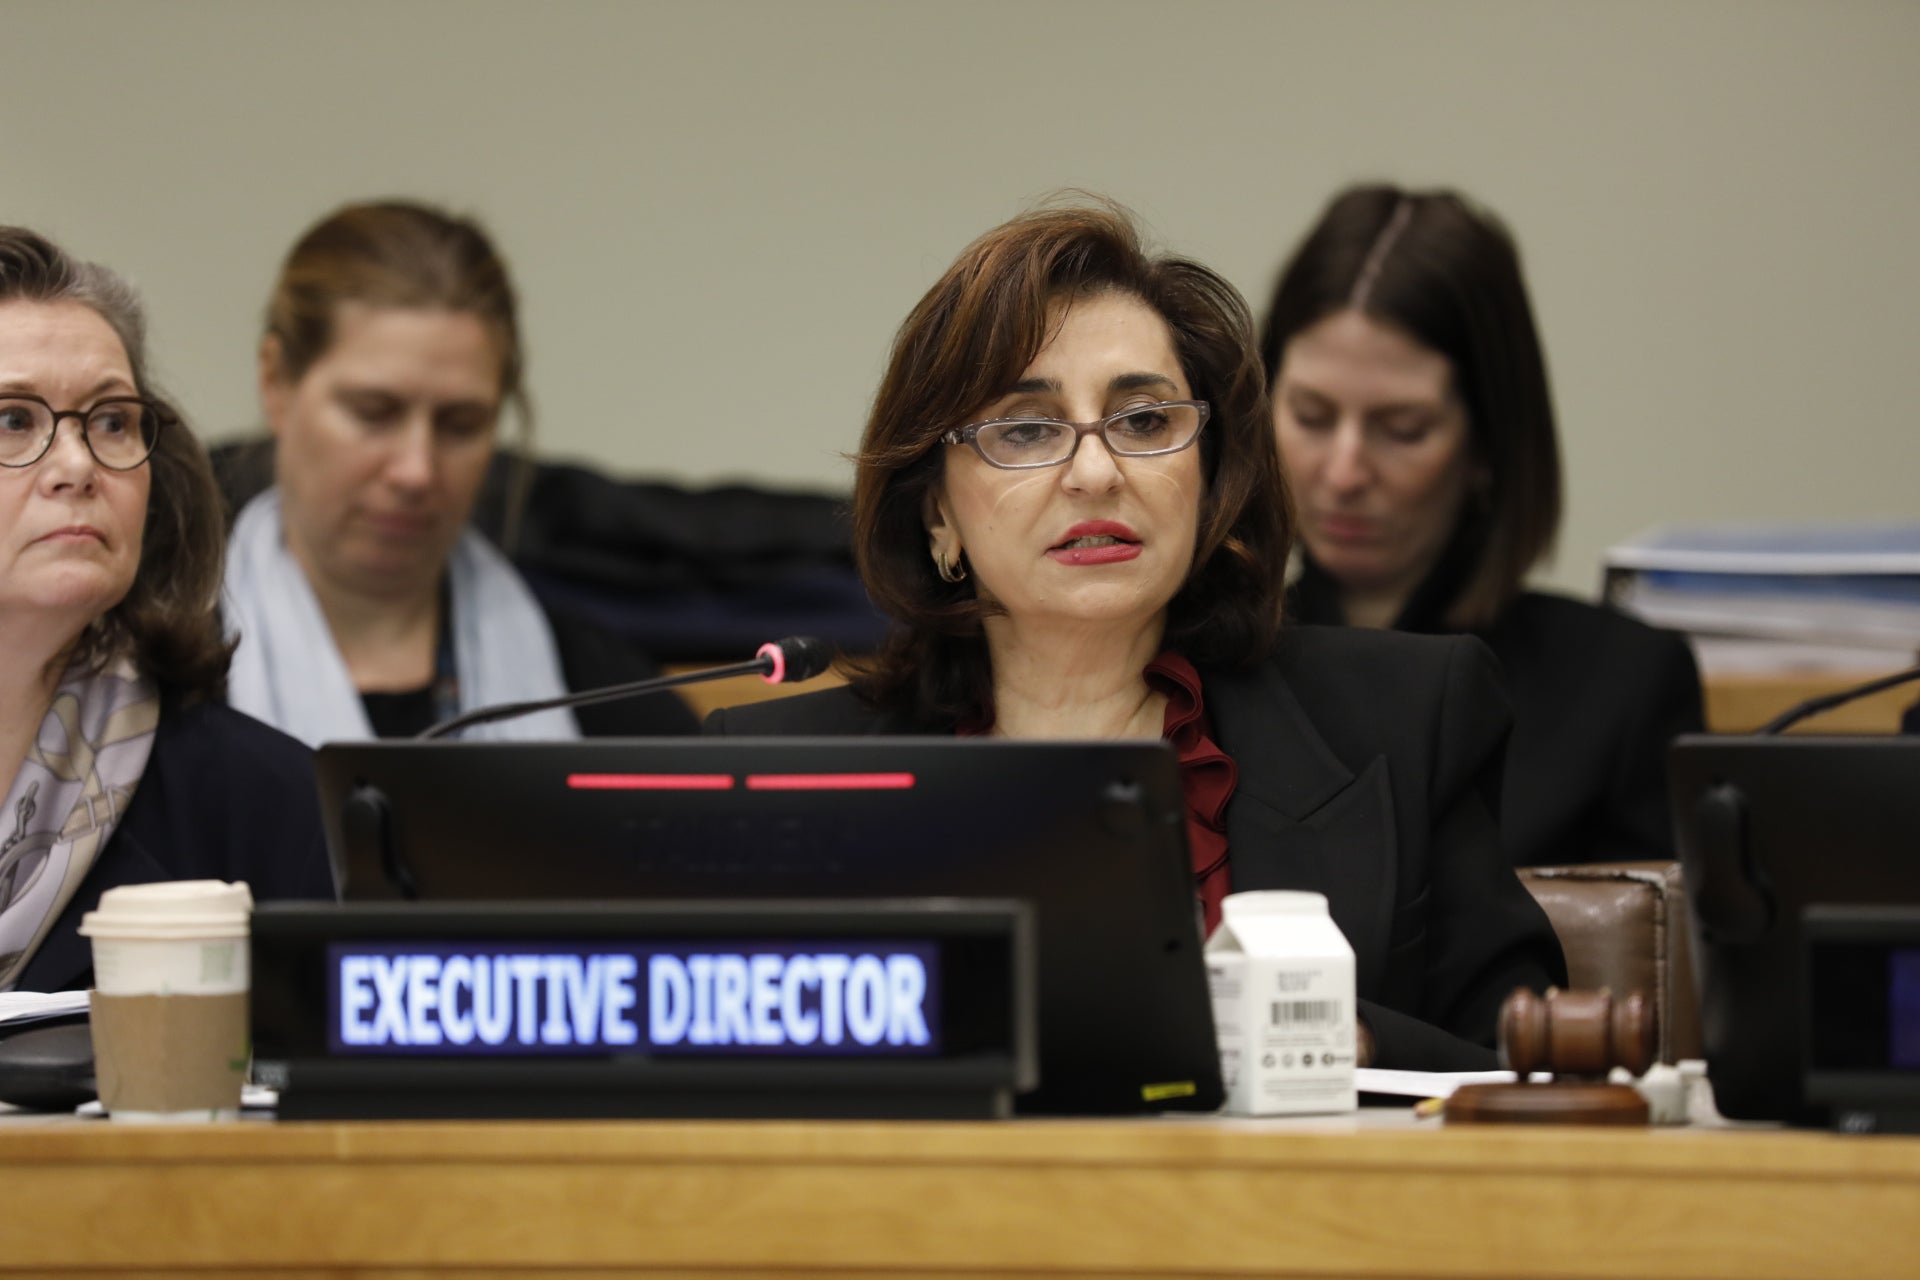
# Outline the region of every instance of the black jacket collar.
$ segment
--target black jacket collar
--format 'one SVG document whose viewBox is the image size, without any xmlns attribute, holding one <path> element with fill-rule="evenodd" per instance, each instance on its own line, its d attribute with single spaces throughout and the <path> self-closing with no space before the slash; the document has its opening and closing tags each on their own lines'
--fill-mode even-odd
<svg viewBox="0 0 1920 1280">
<path fill-rule="evenodd" d="M 1269 660 L 1250 670 L 1203 669 L 1206 709 L 1220 743 L 1238 762 L 1245 759 L 1253 765 L 1238 764 L 1239 786 L 1296 822 L 1314 812 L 1353 781 L 1353 774 L 1330 750 L 1298 701 L 1279 665 Z"/>
<path fill-rule="evenodd" d="M 1393 943 L 1400 856 L 1389 776 L 1384 758 L 1344 763 L 1314 724 L 1289 681 L 1288 642 L 1284 637 L 1275 658 L 1247 671 L 1204 670 L 1206 705 L 1218 745 L 1235 760 L 1238 782 L 1227 812 L 1227 834 L 1235 890 L 1286 889 L 1319 892 L 1327 896 L 1334 919 L 1355 949 L 1357 991 L 1370 999 L 1386 992 L 1385 959 Z"/>
</svg>

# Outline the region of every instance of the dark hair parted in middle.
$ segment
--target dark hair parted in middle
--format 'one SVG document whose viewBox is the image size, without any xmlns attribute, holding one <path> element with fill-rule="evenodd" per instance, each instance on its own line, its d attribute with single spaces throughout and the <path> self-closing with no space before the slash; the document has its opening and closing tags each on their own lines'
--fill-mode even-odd
<svg viewBox="0 0 1920 1280">
<path fill-rule="evenodd" d="M 971 244 L 913 309 L 897 334 L 857 458 L 854 510 L 855 555 L 870 596 L 899 625 L 852 683 L 867 700 L 930 725 L 993 719 L 991 671 L 981 623 L 995 606 L 977 597 L 973 580 L 949 584 L 936 571 L 923 518 L 929 493 L 942 478 L 946 454 L 940 435 L 968 423 L 1012 386 L 1048 342 L 1051 305 L 1115 292 L 1138 298 L 1165 319 L 1192 395 L 1211 404 L 1211 417 L 1199 440 L 1205 484 L 1192 569 L 1169 606 L 1164 644 L 1196 662 L 1246 666 L 1267 656 L 1279 624 L 1280 582 L 1294 532 L 1248 307 L 1222 277 L 1191 261 L 1147 254 L 1129 217 L 1115 206 L 1042 208 L 997 227 Z"/>
<path fill-rule="evenodd" d="M 1276 382 L 1291 338 L 1336 312 L 1352 309 L 1398 328 L 1448 360 L 1467 417 L 1473 454 L 1491 479 L 1482 508 L 1465 516 L 1479 524 L 1468 533 L 1480 542 L 1471 571 L 1447 612 L 1451 626 L 1486 627 L 1519 591 L 1526 574 L 1552 547 L 1561 514 L 1561 478 L 1554 416 L 1546 367 L 1514 241 L 1496 217 L 1451 191 L 1410 192 L 1388 184 L 1353 187 L 1334 198 L 1282 271 L 1263 325 L 1261 348 L 1267 376 Z"/>
</svg>

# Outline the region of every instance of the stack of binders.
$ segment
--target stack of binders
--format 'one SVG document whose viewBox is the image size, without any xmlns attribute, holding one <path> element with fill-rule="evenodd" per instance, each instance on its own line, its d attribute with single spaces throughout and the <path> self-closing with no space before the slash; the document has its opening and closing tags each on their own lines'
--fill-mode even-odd
<svg viewBox="0 0 1920 1280">
<path fill-rule="evenodd" d="M 1605 558 L 1603 592 L 1608 602 L 1653 624 L 1688 634 L 1704 671 L 1714 673 L 1791 670 L 1876 673 L 1920 662 L 1920 522 L 1866 524 L 1712 524 L 1660 528 L 1609 549 Z"/>
</svg>

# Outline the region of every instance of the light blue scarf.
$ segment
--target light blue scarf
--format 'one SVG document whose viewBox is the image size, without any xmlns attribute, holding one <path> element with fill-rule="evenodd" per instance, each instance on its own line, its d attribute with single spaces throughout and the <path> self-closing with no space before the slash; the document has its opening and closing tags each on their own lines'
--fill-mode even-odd
<svg viewBox="0 0 1920 1280">
<path fill-rule="evenodd" d="M 222 605 L 230 638 L 239 639 L 228 680 L 231 705 L 309 744 L 372 738 L 374 733 L 310 585 L 285 543 L 278 490 L 270 488 L 247 503 L 236 520 L 228 549 Z M 477 533 L 467 529 L 448 560 L 455 665 L 462 713 L 484 706 L 558 696 L 567 692 L 554 639 L 540 605 L 509 562 Z M 466 730 L 467 739 L 520 740 L 577 738 L 580 730 L 571 711 L 562 709 Z"/>
</svg>

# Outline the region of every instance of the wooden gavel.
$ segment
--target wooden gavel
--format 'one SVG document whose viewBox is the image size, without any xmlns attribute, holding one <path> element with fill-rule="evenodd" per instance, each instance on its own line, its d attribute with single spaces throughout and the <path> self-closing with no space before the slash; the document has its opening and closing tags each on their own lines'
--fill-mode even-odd
<svg viewBox="0 0 1920 1280">
<path fill-rule="evenodd" d="M 1552 987 L 1543 995 L 1522 987 L 1508 996 L 1501 1008 L 1497 1033 L 1503 1065 L 1524 1077 L 1535 1071 L 1552 1072 L 1558 1079 L 1604 1079 L 1612 1068 L 1620 1066 L 1636 1077 L 1645 1073 L 1656 1058 L 1653 1008 L 1642 992 L 1634 991 L 1618 998 L 1608 990 L 1564 990 Z"/>
<path fill-rule="evenodd" d="M 1650 1002 L 1638 990 L 1617 998 L 1610 990 L 1549 990 L 1543 995 L 1521 987 L 1504 1000 L 1498 1020 L 1499 1051 L 1504 1065 L 1518 1074 L 1518 1083 L 1468 1085 L 1455 1090 L 1444 1107 L 1447 1123 L 1533 1123 L 1646 1124 L 1649 1106 L 1631 1086 L 1606 1084 L 1606 1075 L 1617 1066 L 1638 1077 L 1656 1060 L 1654 1014 Z M 1552 1083 L 1528 1083 L 1532 1072 L 1553 1072 Z"/>
</svg>

